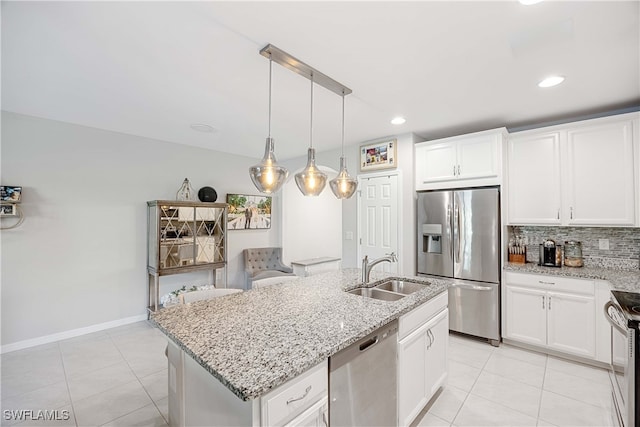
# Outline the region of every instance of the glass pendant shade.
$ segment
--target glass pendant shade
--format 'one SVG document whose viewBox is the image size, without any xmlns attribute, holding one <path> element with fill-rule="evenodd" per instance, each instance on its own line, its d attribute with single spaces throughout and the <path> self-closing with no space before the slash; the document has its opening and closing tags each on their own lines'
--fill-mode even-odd
<svg viewBox="0 0 640 427">
<path fill-rule="evenodd" d="M 320 194 L 326 185 L 327 175 L 316 166 L 315 159 L 315 149 L 309 147 L 308 152 L 308 161 L 306 167 L 300 172 L 295 175 L 295 180 L 298 187 L 304 196 L 316 196 Z"/>
<path fill-rule="evenodd" d="M 335 196 L 339 199 L 347 199 L 353 196 L 357 188 L 358 184 L 356 180 L 349 175 L 346 165 L 346 161 L 344 157 L 340 157 L 340 170 L 338 174 L 335 178 L 330 181 L 330 187 Z"/>
<path fill-rule="evenodd" d="M 258 190 L 263 193 L 275 193 L 282 187 L 288 176 L 288 170 L 277 164 L 274 152 L 274 140 L 270 137 L 266 139 L 266 144 L 264 157 L 260 163 L 249 168 L 250 178 Z"/>
</svg>

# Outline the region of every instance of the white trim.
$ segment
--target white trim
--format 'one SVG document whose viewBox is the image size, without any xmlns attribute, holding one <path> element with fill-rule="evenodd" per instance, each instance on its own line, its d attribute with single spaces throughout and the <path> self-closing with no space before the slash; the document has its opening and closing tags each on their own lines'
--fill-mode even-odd
<svg viewBox="0 0 640 427">
<path fill-rule="evenodd" d="M 31 339 L 21 341 L 1 346 L 0 354 L 37 346 L 83 335 L 108 329 L 133 323 L 147 319 L 147 313 L 130 317 L 94 325 L 53 334 Z"/>
<path fill-rule="evenodd" d="M 397 176 L 397 186 L 395 190 L 397 194 L 397 218 L 398 218 L 396 231 L 397 233 L 397 250 L 396 254 L 398 258 L 397 272 L 398 276 L 403 274 L 403 239 L 401 226 L 403 219 L 403 190 L 402 171 L 398 169 L 382 171 L 372 173 L 365 173 L 357 175 L 358 184 L 356 213 L 357 219 L 357 260 L 362 260 L 361 239 L 362 235 L 360 215 L 361 213 L 361 181 L 368 178 L 375 178 L 389 176 Z"/>
</svg>

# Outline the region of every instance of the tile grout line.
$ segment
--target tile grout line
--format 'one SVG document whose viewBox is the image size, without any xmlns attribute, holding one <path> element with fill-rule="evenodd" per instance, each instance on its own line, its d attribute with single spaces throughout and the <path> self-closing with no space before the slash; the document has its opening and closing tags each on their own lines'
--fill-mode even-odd
<svg viewBox="0 0 640 427">
<path fill-rule="evenodd" d="M 168 426 L 168 420 L 166 420 L 164 416 L 158 407 L 156 402 L 150 395 L 148 391 L 144 385 L 141 381 L 141 379 L 135 371 L 130 365 L 128 360 L 122 352 L 120 348 L 114 340 L 112 336 L 108 334 L 109 338 L 112 342 L 135 377 L 137 382 L 138 382 L 158 412 L 160 416 L 165 422 Z M 142 408 L 139 408 L 131 412 L 115 419 L 107 422 L 103 424 L 103 425 L 128 415 Z M 159 371 L 158 371 L 148 375 L 153 375 Z M 142 407 L 149 406 L 146 405 Z"/>
<path fill-rule="evenodd" d="M 538 409 L 537 416 L 536 418 L 538 422 L 541 420 L 540 416 L 541 412 L 542 400 L 544 392 L 544 388 L 545 382 L 548 366 L 549 356 L 548 358 L 548 354 L 545 358 L 545 367 L 542 382 L 540 389 L 540 396 L 538 402 Z"/>
<path fill-rule="evenodd" d="M 67 374 L 67 370 L 65 364 L 64 357 L 60 343 L 58 340 L 56 343 L 60 357 L 61 362 L 66 386 L 73 415 L 75 425 L 78 427 L 79 425 L 77 417 L 73 399 L 70 391 L 69 382 Z"/>
<path fill-rule="evenodd" d="M 465 404 L 472 391 L 484 369 L 489 360 L 493 355 L 495 351 L 495 348 L 491 348 L 491 354 L 484 363 L 482 368 L 480 368 L 480 372 L 479 374 L 474 381 L 469 391 L 467 392 L 465 397 L 463 401 L 452 420 L 452 421 L 449 426 L 453 426 L 458 416 L 464 407 Z M 470 366 L 472 365 L 468 365 L 466 366 Z"/>
</svg>

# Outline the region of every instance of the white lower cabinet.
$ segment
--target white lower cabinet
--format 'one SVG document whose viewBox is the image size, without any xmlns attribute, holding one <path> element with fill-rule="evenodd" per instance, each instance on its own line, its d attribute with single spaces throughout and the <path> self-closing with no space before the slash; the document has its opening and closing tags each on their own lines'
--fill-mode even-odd
<svg viewBox="0 0 640 427">
<path fill-rule="evenodd" d="M 173 342 L 169 341 L 168 347 L 169 387 L 168 393 L 169 415 L 169 425 L 173 427 L 194 426 L 301 426 L 325 427 L 328 423 L 328 364 L 326 360 L 259 398 L 247 401 L 241 400 Z"/>
<path fill-rule="evenodd" d="M 443 386 L 447 377 L 447 357 L 449 328 L 447 302 L 447 291 L 442 295 L 402 317 L 400 321 L 398 356 L 398 425 L 404 426 L 410 424 L 422 410 L 439 388 Z M 417 321 L 422 318 L 422 322 Z"/>
<path fill-rule="evenodd" d="M 285 426 L 287 427 L 328 427 L 328 398 L 325 397 L 310 407 L 308 409 Z"/>
<path fill-rule="evenodd" d="M 595 286 L 593 281 L 589 280 L 515 273 L 507 272 L 505 276 L 505 284 L 506 296 L 504 338 L 590 359 L 596 359 L 596 321 L 598 313 L 595 301 Z"/>
</svg>

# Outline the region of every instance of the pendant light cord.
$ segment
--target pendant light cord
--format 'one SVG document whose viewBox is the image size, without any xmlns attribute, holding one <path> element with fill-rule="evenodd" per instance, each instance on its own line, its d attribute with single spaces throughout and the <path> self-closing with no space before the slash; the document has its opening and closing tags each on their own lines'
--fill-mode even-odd
<svg viewBox="0 0 640 427">
<path fill-rule="evenodd" d="M 269 63 L 269 97 L 268 118 L 268 137 L 271 138 L 271 118 L 272 90 L 272 60 L 270 56 Z"/>
<path fill-rule="evenodd" d="M 342 99 L 342 144 L 341 157 L 344 157 L 344 148 L 345 120 L 345 97 L 344 92 L 343 90 Z"/>
<path fill-rule="evenodd" d="M 313 148 L 313 86 L 314 82 L 313 78 L 313 74 L 311 74 L 311 79 L 310 77 L 311 85 L 311 103 L 310 114 L 311 112 L 310 121 L 310 148 Z"/>
</svg>

